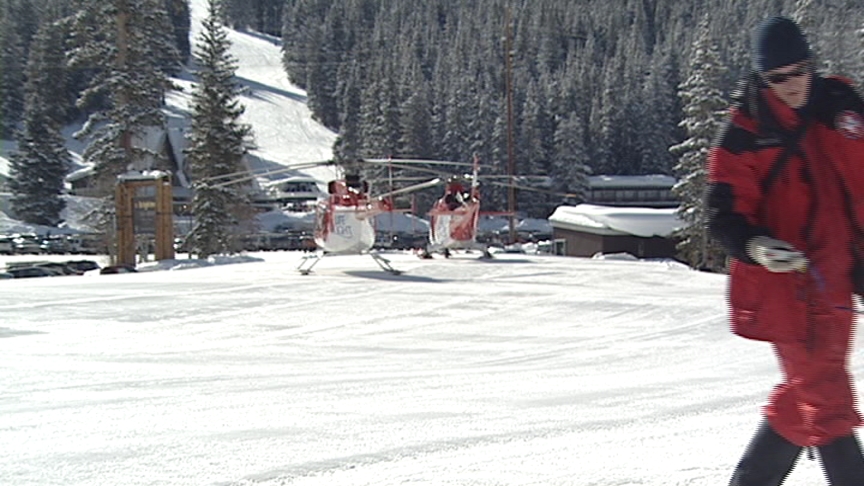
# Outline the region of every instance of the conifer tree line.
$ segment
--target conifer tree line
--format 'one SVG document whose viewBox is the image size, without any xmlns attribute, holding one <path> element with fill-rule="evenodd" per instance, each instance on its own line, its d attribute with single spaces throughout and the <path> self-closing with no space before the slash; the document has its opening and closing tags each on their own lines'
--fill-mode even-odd
<svg viewBox="0 0 864 486">
<path fill-rule="evenodd" d="M 227 26 L 237 30 L 250 30 L 274 36 L 281 36 L 283 16 L 284 0 L 225 0 L 223 7 L 223 20 Z"/>
<path fill-rule="evenodd" d="M 284 5 L 284 64 L 291 80 L 308 91 L 309 105 L 320 122 L 340 133 L 335 152 L 342 161 L 362 157 L 413 157 L 467 161 L 476 153 L 487 167 L 502 174 L 506 171 L 508 126 L 514 127 L 516 173 L 549 176 L 548 192 L 518 191 L 518 208 L 529 216 L 546 217 L 565 197 L 560 193 L 581 194 L 587 174 L 666 174 L 687 177 L 691 164 L 678 163 L 683 153 L 668 150 L 688 139 L 685 105 L 699 106 L 698 93 L 680 93 L 697 87 L 688 81 L 694 72 L 697 40 L 714 45 L 716 63 L 723 68 L 712 80 L 724 100 L 749 66 L 750 29 L 769 14 L 795 15 L 809 32 L 822 66 L 860 81 L 864 76 L 860 31 L 864 20 L 864 3 L 857 0 L 750 0 L 746 1 L 640 0 L 430 0 L 416 3 L 394 0 L 287 0 Z M 505 100 L 506 40 L 511 39 L 513 123 L 509 126 Z M 484 201 L 503 209 L 505 190 L 484 189 Z"/>
<path fill-rule="evenodd" d="M 165 133 L 165 93 L 174 87 L 169 78 L 188 68 L 198 79 L 192 97 L 189 143 L 185 150 L 187 166 L 194 182 L 192 206 L 195 221 L 188 242 L 191 251 L 201 257 L 237 251 L 237 238 L 254 219 L 248 199 L 249 188 L 239 184 L 224 184 L 225 176 L 243 171 L 242 159 L 251 145 L 251 128 L 238 122 L 244 108 L 238 103 L 239 87 L 235 82 L 236 60 L 229 55 L 223 0 L 207 0 L 208 15 L 194 47 L 195 64 L 188 62 L 193 53 L 190 41 L 190 10 L 188 0 L 45 0 L 35 9 L 26 0 L 0 0 L 4 20 L 14 19 L 23 27 L 31 17 L 36 28 L 33 34 L 22 28 L 18 38 L 31 40 L 13 44 L 22 50 L 15 55 L 27 60 L 25 71 L 21 72 L 20 89 L 3 104 L 10 131 L 20 144 L 17 152 L 12 155 L 11 177 L 12 205 L 17 216 L 28 222 L 53 226 L 59 222 L 63 204 L 63 184 L 71 163 L 60 129 L 72 120 L 83 122 L 83 127 L 75 136 L 87 143 L 81 157 L 94 167 L 95 192 L 106 202 L 99 214 L 102 231 L 110 236 L 113 192 L 118 176 L 131 170 L 170 169 L 163 155 L 144 144 L 135 143 L 154 133 Z"/>
<path fill-rule="evenodd" d="M 87 143 L 83 159 L 93 163 L 103 194 L 110 194 L 117 175 L 135 166 L 146 150 L 132 147 L 132 140 L 150 127 L 161 127 L 165 123 L 161 112 L 169 75 L 176 74 L 189 57 L 189 10 L 187 0 L 0 0 L 0 49 L 0 86 L 0 136 L 17 139 L 19 147 L 11 156 L 10 188 L 13 194 L 11 201 L 17 215 L 26 222 L 53 225 L 60 221 L 64 180 L 71 167 L 71 159 L 59 130 L 75 120 L 86 121 L 78 136 Z M 103 214 L 102 224 L 107 225 L 107 214 Z"/>
</svg>

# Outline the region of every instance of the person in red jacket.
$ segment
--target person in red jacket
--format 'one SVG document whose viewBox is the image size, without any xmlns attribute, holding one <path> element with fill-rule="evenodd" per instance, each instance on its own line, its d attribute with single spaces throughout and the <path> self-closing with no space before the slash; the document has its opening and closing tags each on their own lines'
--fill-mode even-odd
<svg viewBox="0 0 864 486">
<path fill-rule="evenodd" d="M 732 330 L 743 337 L 770 342 L 778 358 L 784 379 L 771 394 L 761 423 L 732 475 L 731 486 L 780 486 L 805 446 L 818 451 L 828 480 L 832 486 L 864 486 L 864 457 L 852 429 L 862 424 L 848 364 L 853 333 L 853 269 L 855 265 L 853 246 L 864 227 L 864 102 L 847 79 L 817 74 L 809 46 L 797 23 L 787 18 L 774 16 L 762 22 L 753 35 L 753 71 L 740 83 L 729 119 L 708 158 L 708 187 L 706 202 L 710 234 L 722 244 L 730 257 L 728 300 Z"/>
</svg>

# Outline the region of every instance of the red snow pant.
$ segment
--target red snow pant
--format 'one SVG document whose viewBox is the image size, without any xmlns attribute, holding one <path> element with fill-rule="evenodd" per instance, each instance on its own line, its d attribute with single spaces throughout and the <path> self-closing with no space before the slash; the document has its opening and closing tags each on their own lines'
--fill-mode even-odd
<svg viewBox="0 0 864 486">
<path fill-rule="evenodd" d="M 790 442 L 802 447 L 826 445 L 837 438 L 850 435 L 854 427 L 862 425 L 862 419 L 857 411 L 851 376 L 847 367 L 851 343 L 853 320 L 852 311 L 829 312 L 820 316 L 811 316 L 810 331 L 806 342 L 773 343 L 784 375 L 784 382 L 775 388 L 763 412 L 774 430 Z"/>
</svg>

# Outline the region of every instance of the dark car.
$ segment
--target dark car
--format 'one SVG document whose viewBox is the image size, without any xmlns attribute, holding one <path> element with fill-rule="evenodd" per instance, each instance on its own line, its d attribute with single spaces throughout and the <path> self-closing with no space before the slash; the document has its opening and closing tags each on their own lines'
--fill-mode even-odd
<svg viewBox="0 0 864 486">
<path fill-rule="evenodd" d="M 93 270 L 95 270 L 100 268 L 99 264 L 94 261 L 90 260 L 72 260 L 64 262 L 66 266 L 70 267 L 81 273 L 87 272 Z"/>
<path fill-rule="evenodd" d="M 136 273 L 137 271 L 134 266 L 128 265 L 116 265 L 112 266 L 105 267 L 100 270 L 100 274 L 111 274 L 132 273 Z"/>
<path fill-rule="evenodd" d="M 43 268 L 50 270 L 54 272 L 58 275 L 79 275 L 83 274 L 83 273 L 65 263 L 61 262 L 42 262 L 33 265 L 34 267 Z"/>
<path fill-rule="evenodd" d="M 50 277 L 59 275 L 57 273 L 47 268 L 35 267 L 23 267 L 8 269 L 6 273 L 12 274 L 16 278 Z"/>
</svg>

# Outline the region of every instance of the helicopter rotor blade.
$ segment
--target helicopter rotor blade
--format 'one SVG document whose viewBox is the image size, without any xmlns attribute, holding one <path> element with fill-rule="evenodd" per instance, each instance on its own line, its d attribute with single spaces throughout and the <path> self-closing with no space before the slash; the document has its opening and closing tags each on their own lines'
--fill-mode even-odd
<svg viewBox="0 0 864 486">
<path fill-rule="evenodd" d="M 227 178 L 229 179 L 211 185 L 215 188 L 220 188 L 244 182 L 250 181 L 257 178 L 299 170 L 329 165 L 333 165 L 332 162 L 325 163 L 321 162 L 309 162 L 294 165 L 271 171 L 257 173 L 245 172 L 241 172 L 201 179 L 205 181 L 218 181 L 222 178 Z"/>
<path fill-rule="evenodd" d="M 466 162 L 449 161 L 439 160 L 415 159 L 373 159 L 361 159 L 362 162 L 366 162 L 374 164 L 392 164 L 397 165 L 401 164 L 408 165 L 416 164 L 439 165 L 464 166 L 470 167 L 474 164 Z"/>
<path fill-rule="evenodd" d="M 411 192 L 434 186 L 439 185 L 443 182 L 440 178 L 435 178 L 422 183 L 416 184 L 399 189 L 394 190 L 381 194 L 376 197 L 380 198 L 385 198 L 404 193 Z"/>
</svg>

